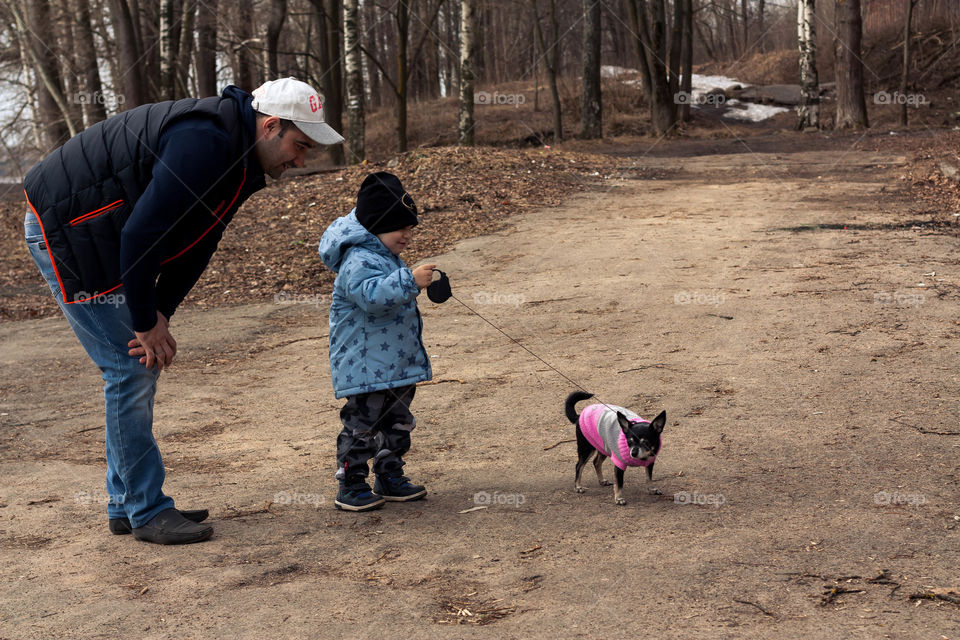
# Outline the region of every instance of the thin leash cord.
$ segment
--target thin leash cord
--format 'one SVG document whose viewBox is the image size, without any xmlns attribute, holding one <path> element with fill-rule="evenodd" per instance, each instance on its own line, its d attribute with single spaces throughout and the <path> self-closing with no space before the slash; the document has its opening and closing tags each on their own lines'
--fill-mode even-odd
<svg viewBox="0 0 960 640">
<path fill-rule="evenodd" d="M 454 295 L 450 296 L 468 310 L 488 324 L 512 342 L 520 347 L 560 376 L 582 391 L 591 395 L 597 399 L 598 403 L 611 408 L 611 407 L 604 402 L 600 401 L 599 397 L 586 390 L 583 386 L 576 382 L 514 338 L 509 335 L 498 326 L 486 318 Z"/>
</svg>

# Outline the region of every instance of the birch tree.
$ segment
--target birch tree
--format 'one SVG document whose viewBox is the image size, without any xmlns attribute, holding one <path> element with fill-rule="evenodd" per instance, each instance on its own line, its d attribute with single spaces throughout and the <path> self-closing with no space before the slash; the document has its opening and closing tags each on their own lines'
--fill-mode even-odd
<svg viewBox="0 0 960 640">
<path fill-rule="evenodd" d="M 343 32 L 345 55 L 344 65 L 346 80 L 346 101 L 347 123 L 345 140 L 347 149 L 347 159 L 349 164 L 359 164 L 365 161 L 365 138 L 364 85 L 363 79 L 362 52 L 359 39 L 360 27 L 358 5 L 360 0 L 343 0 Z"/>
<path fill-rule="evenodd" d="M 797 110 L 798 117 L 797 128 L 801 130 L 809 128 L 819 128 L 820 122 L 820 94 L 816 55 L 817 50 L 816 29 L 815 0 L 799 0 L 797 21 L 801 86 L 801 102 Z"/>
<path fill-rule="evenodd" d="M 460 47 L 460 77 L 459 98 L 458 145 L 473 146 L 475 142 L 474 127 L 474 43 L 475 19 L 474 6 L 475 0 L 461 0 Z"/>
</svg>

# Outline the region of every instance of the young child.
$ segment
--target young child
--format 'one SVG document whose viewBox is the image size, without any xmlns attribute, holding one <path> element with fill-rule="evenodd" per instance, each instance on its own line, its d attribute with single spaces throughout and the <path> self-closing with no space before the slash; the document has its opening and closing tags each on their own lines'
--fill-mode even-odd
<svg viewBox="0 0 960 640">
<path fill-rule="evenodd" d="M 435 265 L 423 265 L 411 271 L 399 256 L 411 239 L 413 229 L 418 223 L 416 206 L 396 176 L 383 171 L 367 175 L 359 190 L 356 207 L 350 214 L 334 221 L 323 235 L 318 249 L 324 264 L 336 273 L 329 319 L 329 351 L 332 380 L 336 398 L 348 398 L 340 413 L 343 428 L 337 439 L 337 477 L 341 483 L 334 506 L 351 511 L 364 511 L 381 507 L 385 501 L 410 501 L 426 496 L 426 488 L 411 483 L 403 474 L 403 456 L 410 448 L 410 432 L 416 425 L 409 408 L 418 382 L 432 379 L 432 371 L 422 339 L 422 323 L 415 299 L 431 282 Z M 372 458 L 376 480 L 372 493 L 367 481 L 368 461 Z"/>
</svg>

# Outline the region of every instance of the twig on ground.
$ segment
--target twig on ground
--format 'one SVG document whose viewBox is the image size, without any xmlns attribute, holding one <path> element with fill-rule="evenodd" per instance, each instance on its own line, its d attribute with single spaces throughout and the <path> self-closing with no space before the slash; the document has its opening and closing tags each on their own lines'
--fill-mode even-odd
<svg viewBox="0 0 960 640">
<path fill-rule="evenodd" d="M 777 617 L 775 615 L 764 608 L 758 604 L 750 601 L 735 599 L 735 602 L 752 606 L 756 608 L 766 615 L 773 617 Z"/>
<path fill-rule="evenodd" d="M 954 432 L 949 432 L 929 430 L 903 421 L 898 417 L 892 417 L 894 418 L 889 418 L 889 420 L 906 427 L 912 428 L 923 434 L 950 436 L 960 436 L 960 431 Z"/>
<path fill-rule="evenodd" d="M 668 365 L 664 363 L 654 363 L 656 364 L 644 365 L 616 372 L 619 374 L 641 370 L 644 370 L 652 368 L 664 369 L 673 370 L 673 368 Z"/>
<path fill-rule="evenodd" d="M 915 593 L 908 596 L 909 600 L 925 599 L 942 600 L 956 604 L 960 604 L 960 594 L 955 593 L 942 593 L 938 590 L 936 591 L 930 591 Z"/>
</svg>

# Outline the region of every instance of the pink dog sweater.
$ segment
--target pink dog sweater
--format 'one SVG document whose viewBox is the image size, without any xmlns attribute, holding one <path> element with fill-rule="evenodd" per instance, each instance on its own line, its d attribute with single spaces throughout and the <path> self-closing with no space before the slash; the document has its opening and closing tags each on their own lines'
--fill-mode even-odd
<svg viewBox="0 0 960 640">
<path fill-rule="evenodd" d="M 651 457 L 642 460 L 631 456 L 626 437 L 621 428 L 617 416 L 617 412 L 623 413 L 631 423 L 649 423 L 630 410 L 615 405 L 593 404 L 585 408 L 579 418 L 580 430 L 591 445 L 604 455 L 611 458 L 613 462 L 619 469 L 623 470 L 628 466 L 640 466 L 647 467 L 655 461 L 659 448 Z"/>
</svg>

